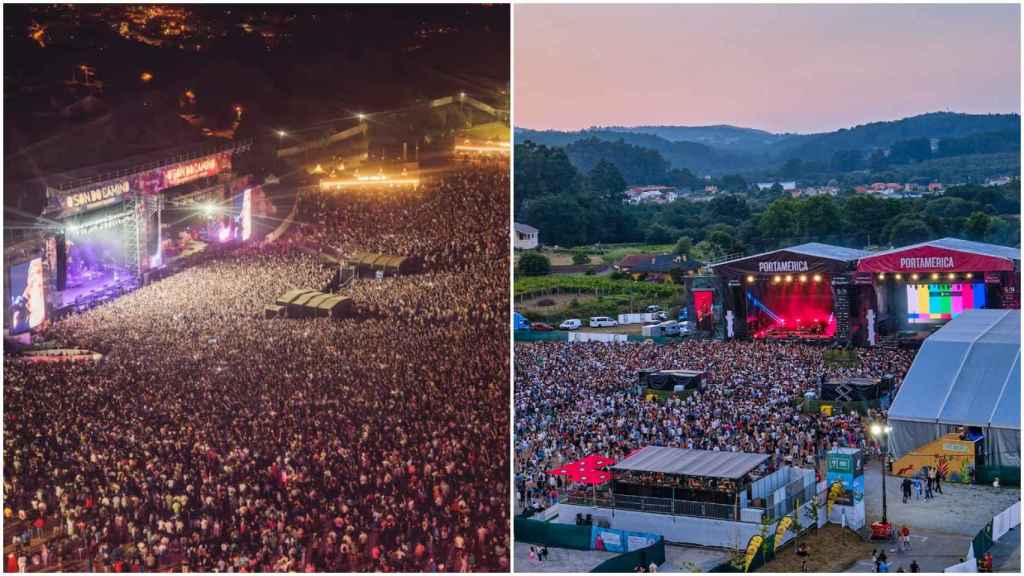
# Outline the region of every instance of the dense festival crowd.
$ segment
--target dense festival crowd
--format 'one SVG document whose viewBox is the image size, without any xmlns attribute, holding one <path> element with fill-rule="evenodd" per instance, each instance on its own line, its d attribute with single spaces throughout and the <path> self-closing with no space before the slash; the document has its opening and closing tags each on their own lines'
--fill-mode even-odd
<svg viewBox="0 0 1024 576">
<path fill-rule="evenodd" d="M 496 198 L 464 193 L 468 189 L 509 189 L 508 173 L 498 165 L 486 165 L 474 168 L 462 168 L 456 177 L 448 177 L 436 182 L 428 181 L 417 186 L 378 186 L 322 192 L 305 196 L 300 207 L 296 236 L 345 256 L 357 250 L 422 259 L 425 269 L 434 271 L 458 269 L 491 255 L 508 252 L 508 220 L 493 209 Z M 425 230 L 429 234 L 409 234 L 408 230 Z"/>
<path fill-rule="evenodd" d="M 596 452 L 618 461 L 636 449 L 651 445 L 697 449 L 767 453 L 771 455 L 770 466 L 793 465 L 814 468 L 816 453 L 834 446 L 866 446 L 865 432 L 858 414 L 810 414 L 799 411 L 796 400 L 816 388 L 820 377 L 879 377 L 891 373 L 901 382 L 913 359 L 912 351 L 885 349 L 858 349 L 856 367 L 841 368 L 825 362 L 825 348 L 806 344 L 738 341 L 687 340 L 678 344 L 567 342 L 516 343 L 515 350 L 515 453 L 517 494 L 522 504 L 541 509 L 554 501 L 563 480 L 546 472 Z M 685 369 L 705 371 L 703 388 L 686 397 L 656 401 L 645 398 L 637 382 L 640 369 Z"/>
<path fill-rule="evenodd" d="M 6 567 L 108 571 L 507 571 L 509 567 L 508 440 L 508 171 L 496 167 L 458 170 L 422 184 L 415 194 L 373 198 L 335 193 L 303 199 L 306 224 L 273 245 L 223 249 L 204 257 L 194 266 L 98 308 L 58 321 L 44 336 L 65 346 L 91 349 L 105 355 L 99 363 L 27 363 L 5 356 L 4 465 L 5 544 L 15 544 Z M 338 271 L 307 249 L 313 241 L 342 244 L 351 249 L 416 252 L 427 258 L 424 274 L 358 282 L 350 288 L 360 314 L 352 319 L 261 319 L 261 310 L 290 288 L 324 288 Z M 335 205 L 345 207 L 320 218 L 315 211 Z"/>
</svg>

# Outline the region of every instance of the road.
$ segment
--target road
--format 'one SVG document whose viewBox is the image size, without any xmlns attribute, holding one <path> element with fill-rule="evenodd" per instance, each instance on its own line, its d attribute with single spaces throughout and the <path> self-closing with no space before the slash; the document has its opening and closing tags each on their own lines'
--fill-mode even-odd
<svg viewBox="0 0 1024 576">
<path fill-rule="evenodd" d="M 912 500 L 904 505 L 900 491 L 901 478 L 887 477 L 886 482 L 888 517 L 897 527 L 906 524 L 911 530 L 911 549 L 909 553 L 899 552 L 895 543 L 886 543 L 886 553 L 893 565 L 893 573 L 901 566 L 908 570 L 911 561 L 916 559 L 923 572 L 941 572 L 966 556 L 974 536 L 996 515 L 1020 499 L 1020 489 L 974 485 L 942 484 L 943 493 L 930 500 Z M 865 469 L 865 488 L 866 510 L 869 523 L 882 519 L 881 490 L 882 478 L 879 464 L 874 462 Z M 1012 531 L 1002 538 L 995 564 L 1013 565 L 1014 553 L 1019 567 L 1019 532 Z M 873 571 L 873 564 L 869 556 L 850 567 L 849 572 Z"/>
</svg>

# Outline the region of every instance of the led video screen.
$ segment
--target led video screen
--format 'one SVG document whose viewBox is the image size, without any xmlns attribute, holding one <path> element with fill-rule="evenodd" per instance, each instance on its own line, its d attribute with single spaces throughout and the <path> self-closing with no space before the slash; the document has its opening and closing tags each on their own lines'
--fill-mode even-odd
<svg viewBox="0 0 1024 576">
<path fill-rule="evenodd" d="M 982 282 L 974 283 L 922 284 L 910 284 L 906 285 L 907 295 L 907 318 L 909 323 L 929 323 L 944 322 L 956 317 L 965 310 L 982 308 L 986 308 L 986 285 Z"/>
<path fill-rule="evenodd" d="M 253 206 L 252 189 L 248 188 L 236 195 L 232 198 L 233 208 L 233 223 L 230 235 L 234 240 L 247 241 L 252 238 L 252 233 L 253 217 L 252 219 Z"/>
<path fill-rule="evenodd" d="M 45 320 L 46 311 L 45 306 L 45 291 L 42 258 L 37 258 L 10 268 L 11 293 L 8 312 L 10 316 L 11 334 L 19 334 L 37 327 Z"/>
<path fill-rule="evenodd" d="M 243 193 L 243 199 L 241 215 L 241 227 L 242 233 L 241 240 L 246 241 L 250 239 L 252 235 L 252 190 L 248 187 Z"/>
</svg>

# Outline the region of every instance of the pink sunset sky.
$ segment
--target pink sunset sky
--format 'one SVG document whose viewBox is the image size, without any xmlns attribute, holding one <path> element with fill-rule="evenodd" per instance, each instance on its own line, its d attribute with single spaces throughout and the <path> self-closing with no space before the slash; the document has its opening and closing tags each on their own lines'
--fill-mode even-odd
<svg viewBox="0 0 1024 576">
<path fill-rule="evenodd" d="M 1020 18 L 1018 5 L 817 6 L 723 5 L 515 5 L 514 10 L 514 122 L 517 127 L 571 130 L 595 126 L 660 124 L 683 125 L 730 124 L 778 132 L 817 132 L 942 110 L 975 113 L 1020 112 Z"/>
</svg>

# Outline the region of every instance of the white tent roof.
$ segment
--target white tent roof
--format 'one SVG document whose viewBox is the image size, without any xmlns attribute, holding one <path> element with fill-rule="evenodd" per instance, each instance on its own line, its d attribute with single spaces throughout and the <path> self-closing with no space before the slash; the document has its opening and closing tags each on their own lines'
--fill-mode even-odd
<svg viewBox="0 0 1024 576">
<path fill-rule="evenodd" d="M 741 478 L 767 460 L 769 456 L 765 454 L 685 449 L 668 447 L 648 446 L 637 451 L 613 466 L 611 470 L 626 471 L 657 472 L 678 475 L 713 477 L 735 479 Z"/>
<path fill-rule="evenodd" d="M 923 344 L 888 413 L 891 421 L 933 422 L 954 425 L 1020 429 L 1020 310 L 988 310 L 967 310 L 930 336 Z"/>
</svg>

